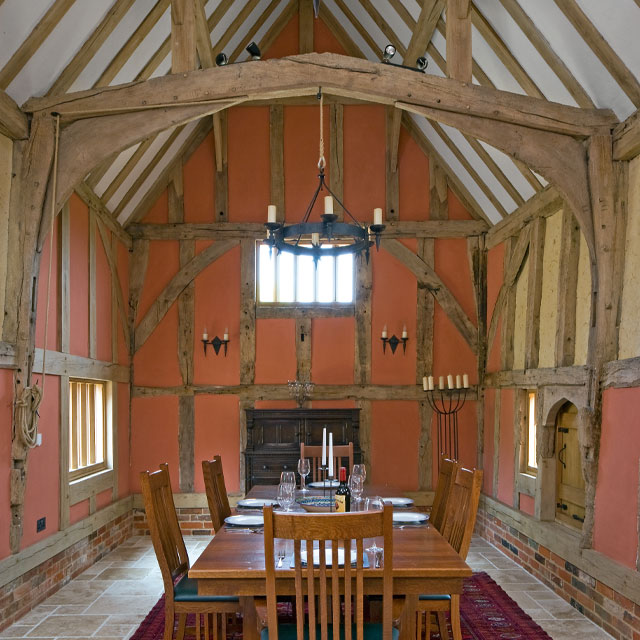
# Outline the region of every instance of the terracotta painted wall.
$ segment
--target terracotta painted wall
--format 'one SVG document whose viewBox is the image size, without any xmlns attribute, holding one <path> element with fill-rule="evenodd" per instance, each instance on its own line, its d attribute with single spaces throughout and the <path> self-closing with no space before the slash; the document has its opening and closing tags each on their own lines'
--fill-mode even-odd
<svg viewBox="0 0 640 640">
<path fill-rule="evenodd" d="M 240 249 L 233 249 L 196 277 L 195 348 L 195 383 L 233 385 L 239 382 Z M 373 253 L 372 336 L 372 383 L 388 385 L 416 385 L 416 278 L 388 252 Z M 264 222 L 270 198 L 269 141 L 269 107 L 237 107 L 228 112 L 228 215 L 230 222 Z M 385 108 L 355 105 L 344 107 L 344 201 L 359 219 L 371 220 L 373 208 L 385 204 Z M 375 481 L 417 489 L 419 418 L 417 402 L 377 401 L 372 402 L 372 455 Z M 300 219 L 317 183 L 319 114 L 317 106 L 288 106 L 284 108 L 284 158 L 285 210 L 288 221 Z M 132 419 L 131 484 L 137 491 L 139 471 L 169 460 L 174 484 L 177 488 L 177 401 L 176 397 L 133 398 Z M 202 490 L 200 462 L 203 457 L 222 452 L 229 491 L 239 487 L 239 412 L 237 396 L 196 396 L 196 490 Z M 312 320 L 312 379 L 319 384 L 353 384 L 354 318 L 324 318 Z M 293 319 L 257 319 L 256 327 L 255 383 L 285 383 L 296 376 L 295 323 Z M 170 386 L 181 384 L 177 361 L 177 313 L 175 304 L 134 358 L 134 380 L 137 385 Z M 427 158 L 403 129 L 399 149 L 400 220 L 428 220 L 429 202 L 429 167 Z M 213 173 L 214 165 L 213 140 L 210 135 L 184 166 L 185 221 L 211 222 L 215 219 Z M 435 318 L 434 375 L 467 371 L 472 382 L 476 382 L 476 359 L 443 312 L 437 308 Z M 436 267 L 475 322 L 475 314 L 465 240 L 436 240 Z M 178 248 L 175 242 L 152 242 L 140 309 L 141 317 L 178 267 Z M 461 416 L 461 458 L 466 465 L 475 465 L 477 432 L 474 403 L 470 401 Z M 228 326 L 231 341 L 227 357 L 204 356 L 200 338 L 205 326 L 210 337 L 221 335 Z M 384 325 L 399 336 L 405 323 L 410 337 L 406 351 L 383 355 L 379 336 Z M 298 53 L 297 17 L 287 26 L 266 57 Z M 314 21 L 315 35 L 323 50 L 342 51 L 321 21 Z M 167 196 L 163 194 L 143 222 L 167 221 Z M 471 217 L 450 193 L 450 217 L 460 219 Z M 353 407 L 352 400 L 312 403 L 324 407 Z M 294 403 L 261 401 L 256 407 L 293 407 Z M 324 128 L 326 159 L 330 157 L 328 116 Z M 402 477 L 393 476 L 395 466 L 402 466 Z M 405 244 L 415 252 L 418 243 L 409 240 Z M 403 438 L 391 426 L 401 425 Z"/>
<path fill-rule="evenodd" d="M 69 426 L 60 424 L 60 377 L 49 374 L 46 378 L 43 401 L 40 407 L 39 432 L 42 436 L 42 445 L 31 450 L 29 455 L 21 549 L 26 548 L 57 532 L 59 528 L 59 430 Z M 70 354 L 89 357 L 89 236 L 88 209 L 74 193 L 70 201 Z M 9 483 L 13 394 L 13 370 L 0 369 L 0 485 L 6 488 L 0 492 L 0 559 L 9 554 Z M 96 297 L 97 301 L 96 350 L 97 359 L 111 362 L 111 275 L 101 239 L 96 230 Z M 129 388 L 128 384 L 118 384 L 118 454 L 120 465 L 118 493 L 121 497 L 129 494 Z M 58 326 L 60 314 L 58 290 L 59 284 L 59 219 L 56 219 L 53 240 L 53 255 L 47 336 L 47 349 L 58 351 Z M 37 348 L 42 348 L 45 340 L 45 317 L 49 263 L 49 237 L 47 237 L 41 258 L 35 342 Z M 125 287 L 123 293 L 127 300 L 128 250 L 118 245 L 118 267 Z M 70 507 L 70 523 L 77 522 L 88 515 L 89 506 L 86 500 Z M 119 345 L 118 362 L 128 364 L 128 355 L 121 326 L 119 329 Z M 96 496 L 97 509 L 103 508 L 113 500 L 110 490 Z M 46 529 L 36 533 L 36 520 L 46 516 Z M 34 374 L 34 380 L 42 387 L 41 374 Z"/>
</svg>

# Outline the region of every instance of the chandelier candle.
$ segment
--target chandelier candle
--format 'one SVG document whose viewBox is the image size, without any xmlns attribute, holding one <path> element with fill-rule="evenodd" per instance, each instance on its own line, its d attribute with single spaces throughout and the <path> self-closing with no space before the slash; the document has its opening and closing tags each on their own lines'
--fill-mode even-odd
<svg viewBox="0 0 640 640">
<path fill-rule="evenodd" d="M 276 221 L 276 206 L 274 205 L 268 205 L 268 223 L 275 223 Z"/>
</svg>

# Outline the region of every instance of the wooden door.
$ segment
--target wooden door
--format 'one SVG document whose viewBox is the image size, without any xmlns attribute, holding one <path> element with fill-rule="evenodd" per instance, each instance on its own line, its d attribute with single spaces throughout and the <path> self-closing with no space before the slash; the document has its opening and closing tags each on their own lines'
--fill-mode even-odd
<svg viewBox="0 0 640 640">
<path fill-rule="evenodd" d="M 557 475 L 556 520 L 580 529 L 584 520 L 585 508 L 585 488 L 581 464 L 578 430 L 577 408 L 572 404 L 567 404 L 561 410 L 556 419 L 556 443 Z"/>
</svg>

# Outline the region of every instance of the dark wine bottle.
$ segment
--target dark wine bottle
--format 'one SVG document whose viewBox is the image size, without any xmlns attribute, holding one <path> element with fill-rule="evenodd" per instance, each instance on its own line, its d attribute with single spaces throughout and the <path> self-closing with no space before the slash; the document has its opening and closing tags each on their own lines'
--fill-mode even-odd
<svg viewBox="0 0 640 640">
<path fill-rule="evenodd" d="M 335 512 L 350 512 L 350 502 L 351 492 L 347 484 L 346 467 L 340 467 L 339 478 L 340 483 L 335 493 Z"/>
</svg>

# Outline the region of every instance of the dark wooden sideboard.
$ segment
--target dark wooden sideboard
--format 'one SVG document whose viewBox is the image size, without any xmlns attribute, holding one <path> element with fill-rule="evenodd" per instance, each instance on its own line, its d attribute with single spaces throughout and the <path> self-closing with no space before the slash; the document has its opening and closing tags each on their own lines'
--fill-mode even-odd
<svg viewBox="0 0 640 640">
<path fill-rule="evenodd" d="M 327 433 L 332 432 L 334 445 L 353 442 L 355 463 L 361 461 L 361 453 L 359 439 L 359 409 L 247 409 L 246 413 L 247 421 L 247 443 L 245 453 L 245 487 L 247 492 L 253 485 L 271 485 L 279 483 L 280 475 L 283 470 L 297 471 L 301 443 L 308 445 L 321 445 L 323 428 L 327 427 Z"/>
</svg>

